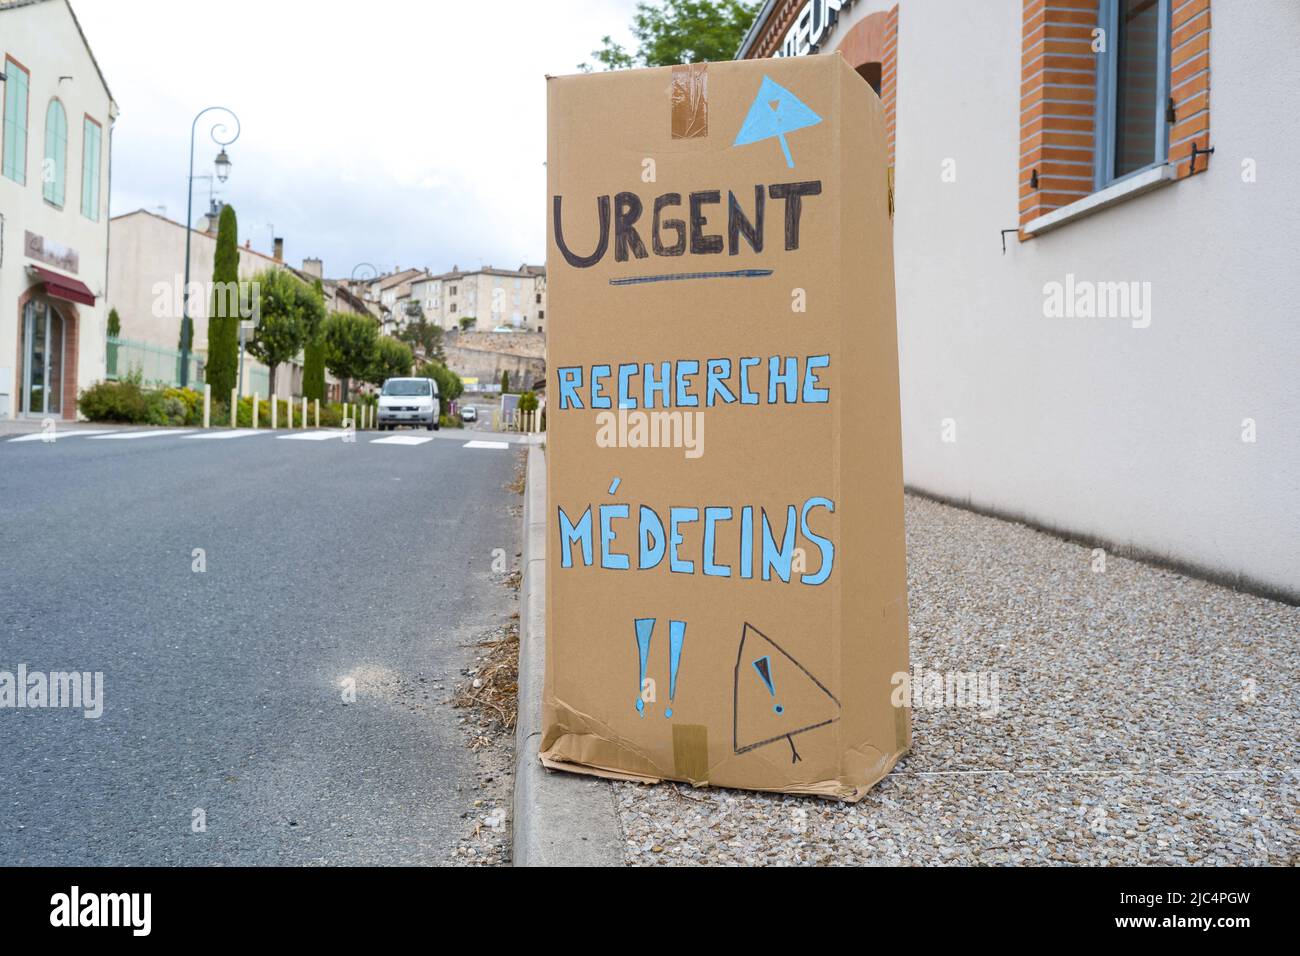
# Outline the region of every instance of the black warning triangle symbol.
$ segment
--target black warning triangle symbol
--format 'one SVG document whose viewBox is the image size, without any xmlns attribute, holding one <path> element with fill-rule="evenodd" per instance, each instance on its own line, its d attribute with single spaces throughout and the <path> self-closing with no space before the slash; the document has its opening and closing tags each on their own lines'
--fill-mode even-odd
<svg viewBox="0 0 1300 956">
<path fill-rule="evenodd" d="M 794 747 L 793 736 L 836 722 L 841 714 L 841 704 L 826 686 L 772 639 L 749 623 L 745 623 L 742 631 L 734 677 L 733 726 L 733 750 L 738 755 L 766 745 L 786 741 L 791 747 L 793 763 L 800 759 Z"/>
</svg>

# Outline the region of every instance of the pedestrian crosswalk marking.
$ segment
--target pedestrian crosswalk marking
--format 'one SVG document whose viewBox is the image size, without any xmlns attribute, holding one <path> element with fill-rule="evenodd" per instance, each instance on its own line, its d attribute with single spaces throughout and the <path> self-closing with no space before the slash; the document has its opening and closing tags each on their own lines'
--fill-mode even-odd
<svg viewBox="0 0 1300 956">
<path fill-rule="evenodd" d="M 122 432 L 115 432 L 89 436 L 88 440 L 137 439 L 142 438 L 168 436 L 175 436 L 194 431 L 194 429 L 157 429 L 157 430 Z"/>
<path fill-rule="evenodd" d="M 8 439 L 10 443 L 42 441 L 48 442 L 70 437 L 104 435 L 112 434 L 113 430 L 97 429 L 85 429 L 74 431 L 64 431 L 36 432 Z"/>
<path fill-rule="evenodd" d="M 258 430 L 248 429 L 234 429 L 232 430 L 209 431 L 196 434 L 183 435 L 182 438 L 190 440 L 203 439 L 225 439 L 236 438 L 259 434 L 262 433 Z"/>
<path fill-rule="evenodd" d="M 234 428 L 223 427 L 210 429 L 188 428 L 128 428 L 122 429 L 83 428 L 74 430 L 40 431 L 12 437 L 0 437 L 2 442 L 48 442 L 71 437 L 83 437 L 89 440 L 130 440 L 148 438 L 173 437 L 188 440 L 221 440 L 266 435 L 282 440 L 319 442 L 346 439 L 350 432 L 344 429 L 315 429 L 282 433 L 270 429 Z M 397 434 L 367 439 L 369 444 L 395 445 L 413 447 L 424 445 L 441 438 L 461 440 L 458 436 L 444 435 Z M 510 440 L 472 440 L 463 442 L 461 448 L 474 449 L 506 450 L 512 446 Z"/>
<path fill-rule="evenodd" d="M 411 436 L 396 435 L 378 439 L 371 439 L 370 444 L 381 444 L 404 445 L 412 446 L 425 444 L 434 440 L 432 437 L 419 437 Z"/>
</svg>

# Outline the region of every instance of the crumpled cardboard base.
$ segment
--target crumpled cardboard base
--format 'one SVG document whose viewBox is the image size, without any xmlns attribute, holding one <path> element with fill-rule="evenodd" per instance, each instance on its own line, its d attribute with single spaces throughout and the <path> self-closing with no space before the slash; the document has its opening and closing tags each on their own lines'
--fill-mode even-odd
<svg viewBox="0 0 1300 956">
<path fill-rule="evenodd" d="M 585 775 L 605 779 L 652 785 L 675 779 L 670 775 L 653 775 L 636 773 L 617 768 L 620 761 L 614 754 L 623 751 L 610 741 L 589 736 L 566 734 L 556 739 L 549 749 L 539 755 L 540 762 L 549 770 Z M 890 773 L 896 763 L 910 751 L 910 745 L 888 757 L 879 774 L 860 787 L 846 786 L 836 779 L 805 784 L 788 784 L 780 788 L 746 787 L 758 791 L 810 796 L 855 804 L 862 800 L 877 783 Z M 694 788 L 707 788 L 711 786 L 707 781 L 677 781 L 690 783 Z M 596 755 L 608 750 L 615 752 L 603 761 Z M 589 754 L 581 758 L 577 754 Z"/>
<path fill-rule="evenodd" d="M 539 755 L 540 760 L 544 767 L 550 770 L 582 774 L 606 779 L 647 784 L 660 784 L 663 778 L 643 776 L 606 768 L 590 766 L 554 759 L 546 755 Z"/>
</svg>

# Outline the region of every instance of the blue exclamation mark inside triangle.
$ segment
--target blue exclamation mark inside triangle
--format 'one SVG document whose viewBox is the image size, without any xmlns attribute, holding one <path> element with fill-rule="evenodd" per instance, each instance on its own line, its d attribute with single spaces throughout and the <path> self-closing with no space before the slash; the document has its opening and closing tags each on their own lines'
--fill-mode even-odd
<svg viewBox="0 0 1300 956">
<path fill-rule="evenodd" d="M 769 656 L 765 656 L 753 661 L 753 666 L 774 699 L 775 697 L 774 677 L 772 670 L 771 660 Z M 778 703 L 774 705 L 774 712 L 779 715 L 784 713 L 784 707 Z"/>
</svg>

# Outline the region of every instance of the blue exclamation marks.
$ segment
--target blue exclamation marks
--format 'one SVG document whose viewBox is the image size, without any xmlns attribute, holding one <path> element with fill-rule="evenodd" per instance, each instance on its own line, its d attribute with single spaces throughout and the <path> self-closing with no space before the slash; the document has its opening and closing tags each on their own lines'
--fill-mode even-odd
<svg viewBox="0 0 1300 956">
<path fill-rule="evenodd" d="M 765 656 L 753 661 L 753 665 L 764 684 L 773 698 L 775 698 L 774 678 L 773 676 L 770 657 Z M 784 707 L 778 703 L 774 707 L 774 712 L 779 715 L 784 713 Z"/>
<path fill-rule="evenodd" d="M 669 706 L 665 712 L 665 718 L 673 717 L 672 703 L 675 698 L 678 674 L 684 641 L 686 623 L 681 621 L 670 621 L 670 675 Z"/>
<path fill-rule="evenodd" d="M 644 719 L 645 702 L 644 698 L 648 660 L 651 640 L 656 619 L 635 619 L 634 624 L 639 656 L 639 681 L 636 708 L 640 715 Z"/>
</svg>

